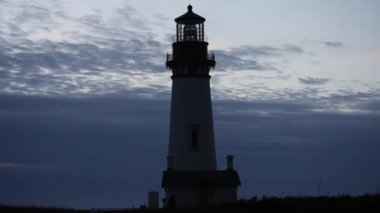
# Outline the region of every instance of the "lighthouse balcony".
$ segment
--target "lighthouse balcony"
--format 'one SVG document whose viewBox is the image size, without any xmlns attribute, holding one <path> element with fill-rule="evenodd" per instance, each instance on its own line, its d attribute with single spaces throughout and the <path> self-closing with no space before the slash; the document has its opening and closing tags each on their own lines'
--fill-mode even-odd
<svg viewBox="0 0 380 213">
<path fill-rule="evenodd" d="M 207 60 L 211 60 L 215 62 L 215 55 L 214 51 L 209 51 L 207 55 Z"/>
<path fill-rule="evenodd" d="M 208 42 L 208 37 L 206 36 L 201 35 L 199 36 L 183 36 L 183 34 L 180 34 L 172 37 L 172 41 L 173 43 L 180 42 Z"/>
<path fill-rule="evenodd" d="M 215 66 L 215 53 L 212 51 L 208 51 L 206 57 L 195 57 L 191 58 L 192 62 L 204 63 L 208 68 L 214 68 Z M 186 63 L 186 61 L 179 59 L 175 58 L 173 53 L 167 53 L 166 62 L 166 67 L 171 70 L 172 70 L 176 63 L 177 65 L 178 61 L 180 63 Z"/>
<path fill-rule="evenodd" d="M 208 51 L 207 56 L 207 60 L 214 60 L 215 62 L 215 55 L 214 51 Z M 168 53 L 167 54 L 167 62 L 169 62 L 174 60 L 174 56 L 172 52 Z"/>
</svg>

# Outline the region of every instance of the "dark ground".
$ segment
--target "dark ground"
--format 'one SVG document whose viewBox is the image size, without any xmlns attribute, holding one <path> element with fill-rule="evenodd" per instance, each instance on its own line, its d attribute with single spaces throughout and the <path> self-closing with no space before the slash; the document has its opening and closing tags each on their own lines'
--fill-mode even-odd
<svg viewBox="0 0 380 213">
<path fill-rule="evenodd" d="M 259 213 L 284 213 L 288 212 L 295 213 L 334 213 L 369 212 L 380 213 L 380 194 L 377 195 L 367 195 L 354 197 L 350 196 L 342 196 L 328 197 L 324 196 L 320 197 L 291 197 L 279 198 L 273 197 L 263 198 L 259 200 L 255 198 L 247 200 L 241 200 L 235 203 L 215 206 L 211 206 L 188 208 L 171 208 L 150 210 L 143 207 L 138 209 L 112 210 L 105 210 L 100 209 L 96 211 L 92 210 L 81 210 L 57 208 L 33 207 L 23 207 L 0 205 L 0 213 L 21 213 L 25 212 L 30 213 L 93 213 L 91 212 L 104 213 L 108 212 L 111 213 L 161 213 L 182 212 L 186 213 L 199 212 L 210 212 L 225 213 L 223 212 L 240 213 L 250 212 Z"/>
</svg>

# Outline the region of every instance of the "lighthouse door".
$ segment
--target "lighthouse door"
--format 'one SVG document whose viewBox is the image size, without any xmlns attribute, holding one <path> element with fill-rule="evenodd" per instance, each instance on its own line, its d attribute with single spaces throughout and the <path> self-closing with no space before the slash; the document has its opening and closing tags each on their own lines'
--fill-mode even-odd
<svg viewBox="0 0 380 213">
<path fill-rule="evenodd" d="M 208 205 L 209 203 L 208 187 L 206 186 L 201 186 L 200 191 L 200 204 L 203 205 Z"/>
</svg>

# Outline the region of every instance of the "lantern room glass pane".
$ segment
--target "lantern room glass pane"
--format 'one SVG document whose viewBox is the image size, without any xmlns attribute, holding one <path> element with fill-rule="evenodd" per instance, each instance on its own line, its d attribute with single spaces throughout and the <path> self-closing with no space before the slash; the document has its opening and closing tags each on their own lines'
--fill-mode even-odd
<svg viewBox="0 0 380 213">
<path fill-rule="evenodd" d="M 204 25 L 203 23 L 197 24 L 183 24 L 177 23 L 175 40 L 176 42 L 189 41 L 205 41 L 204 30 Z"/>
</svg>

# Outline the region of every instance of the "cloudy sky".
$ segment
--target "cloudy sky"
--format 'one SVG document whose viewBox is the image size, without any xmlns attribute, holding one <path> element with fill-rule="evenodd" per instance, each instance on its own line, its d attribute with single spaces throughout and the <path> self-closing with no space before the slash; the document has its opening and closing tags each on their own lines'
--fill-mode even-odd
<svg viewBox="0 0 380 213">
<path fill-rule="evenodd" d="M 175 28 L 174 18 L 185 13 L 189 1 L 108 0 L 0 0 L 0 203 L 84 208 L 97 207 L 132 207 L 145 203 L 147 191 L 160 189 L 161 175 L 164 168 L 168 142 L 171 82 L 171 74 L 165 67 L 165 54 L 170 51 Z M 249 198 L 253 196 L 323 195 L 376 193 L 380 191 L 380 44 L 380 1 L 376 0 L 274 0 L 238 1 L 216 0 L 200 1 L 192 0 L 194 11 L 207 19 L 205 27 L 210 49 L 215 51 L 217 64 L 211 75 L 211 80 L 218 167 L 225 169 L 225 154 L 235 154 L 235 164 L 243 184 L 239 190 L 239 198 Z"/>
</svg>

